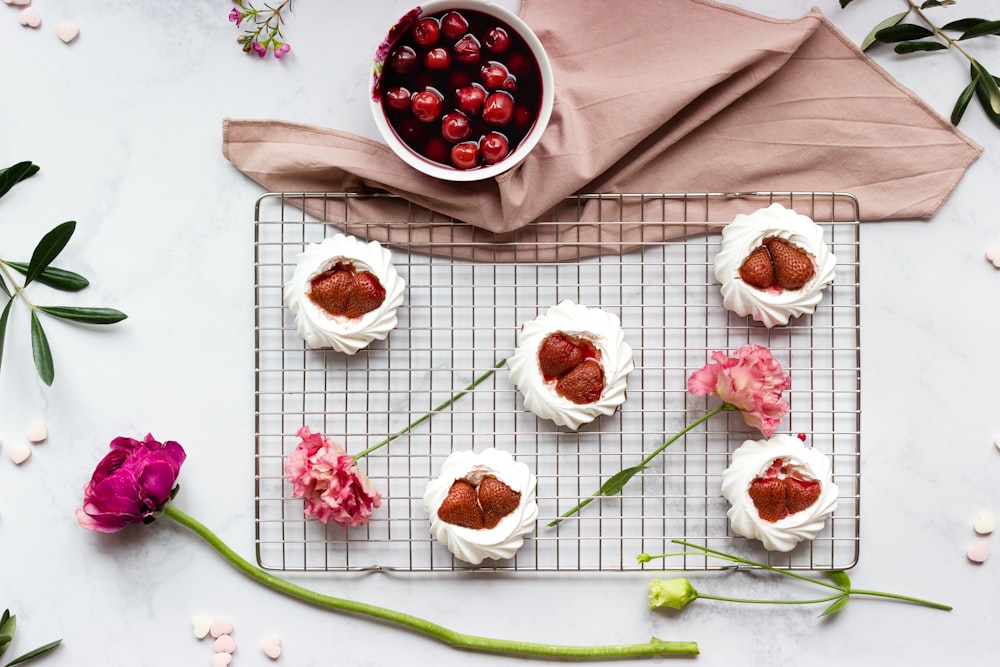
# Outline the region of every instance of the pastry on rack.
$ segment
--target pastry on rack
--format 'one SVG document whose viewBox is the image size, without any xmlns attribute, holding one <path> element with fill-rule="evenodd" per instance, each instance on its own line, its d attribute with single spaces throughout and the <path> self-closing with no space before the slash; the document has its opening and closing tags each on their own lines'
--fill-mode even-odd
<svg viewBox="0 0 1000 667">
<path fill-rule="evenodd" d="M 775 203 L 750 214 L 739 214 L 723 228 L 721 247 L 715 259 L 715 275 L 722 285 L 723 306 L 741 316 L 751 316 L 768 327 L 787 324 L 791 318 L 813 313 L 822 296 L 824 288 L 834 279 L 836 260 L 823 239 L 823 229 L 808 217 Z"/>
<path fill-rule="evenodd" d="M 827 456 L 792 436 L 780 434 L 765 440 L 747 440 L 733 452 L 730 466 L 722 473 L 722 493 L 732 506 L 727 512 L 733 531 L 740 536 L 760 540 L 767 550 L 789 552 L 800 542 L 814 539 L 837 507 L 839 490 L 832 480 L 831 462 Z"/>
<path fill-rule="evenodd" d="M 627 377 L 634 367 L 631 347 L 626 343 L 619 319 L 611 313 L 565 300 L 523 325 L 519 333 L 517 349 L 507 362 L 511 380 L 523 396 L 525 408 L 540 417 L 575 430 L 601 416 L 613 414 L 626 399 Z"/>
<path fill-rule="evenodd" d="M 364 242 L 353 236 L 337 234 L 318 243 L 310 243 L 297 257 L 294 273 L 283 287 L 283 301 L 295 316 L 297 334 L 313 349 L 330 348 L 350 355 L 369 345 L 373 340 L 384 340 L 397 324 L 397 310 L 403 300 L 404 282 L 393 266 L 391 252 L 376 241 Z"/>
<path fill-rule="evenodd" d="M 457 558 L 476 566 L 487 558 L 499 560 L 512 558 L 523 544 L 525 535 L 533 529 L 538 515 L 536 496 L 536 477 L 523 462 L 517 462 L 509 452 L 491 448 L 477 454 L 470 450 L 454 452 L 447 457 L 437 478 L 428 483 L 424 496 L 424 505 L 429 515 L 431 535 Z"/>
</svg>

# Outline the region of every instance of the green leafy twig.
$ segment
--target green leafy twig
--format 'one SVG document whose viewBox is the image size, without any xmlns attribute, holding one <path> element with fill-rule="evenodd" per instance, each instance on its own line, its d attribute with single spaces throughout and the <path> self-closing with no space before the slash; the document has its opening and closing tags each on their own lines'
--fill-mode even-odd
<svg viewBox="0 0 1000 667">
<path fill-rule="evenodd" d="M 280 58 L 290 51 L 290 45 L 284 41 L 281 30 L 284 20 L 283 11 L 291 12 L 291 0 L 284 0 L 276 7 L 265 3 L 265 9 L 256 9 L 249 0 L 234 0 L 235 7 L 229 13 L 229 20 L 241 28 L 245 20 L 247 25 L 244 30 L 244 34 L 237 38 L 237 42 L 245 53 L 253 52 L 263 58 L 270 48 L 276 58 Z"/>
<path fill-rule="evenodd" d="M 28 263 L 0 258 L 0 290 L 8 298 L 0 314 L 0 364 L 2 362 L 7 325 L 14 300 L 21 300 L 30 310 L 30 330 L 33 360 L 38 374 L 46 385 L 51 385 L 54 378 L 54 367 L 50 345 L 38 313 L 61 319 L 87 324 L 110 324 L 121 321 L 128 316 L 113 308 L 36 305 L 27 297 L 26 289 L 33 281 L 61 291 L 74 292 L 82 290 L 90 284 L 82 275 L 50 265 L 67 245 L 76 228 L 76 221 L 65 221 L 45 234 L 36 246 Z M 39 167 L 29 162 L 21 162 L 0 171 L 0 198 L 16 184 L 38 173 Z M 20 284 L 16 278 L 18 274 L 22 276 Z"/>
<path fill-rule="evenodd" d="M 916 604 L 942 610 L 951 611 L 951 606 L 910 596 L 858 588 L 854 588 L 847 573 L 842 570 L 831 570 L 824 573 L 828 580 L 813 577 L 747 559 L 682 540 L 672 541 L 693 551 L 658 555 L 640 554 L 637 558 L 640 563 L 647 563 L 654 559 L 695 554 L 706 555 L 747 567 L 765 570 L 830 589 L 836 592 L 824 597 L 800 600 L 790 599 L 759 599 L 737 598 L 707 594 L 696 591 L 687 579 L 653 580 L 650 585 L 650 608 L 665 607 L 681 609 L 694 600 L 699 598 L 720 601 L 755 604 L 780 604 L 784 605 L 830 603 L 819 616 L 827 616 L 842 610 L 853 596 L 879 597 Z"/>
<path fill-rule="evenodd" d="M 16 616 L 10 614 L 9 609 L 5 609 L 0 619 L 0 656 L 9 648 L 16 630 Z M 12 667 L 16 665 L 24 664 L 31 660 L 49 652 L 61 644 L 61 639 L 59 639 L 27 652 L 11 661 L 6 663 L 5 667 Z"/>
<path fill-rule="evenodd" d="M 1000 21 L 980 18 L 966 18 L 955 20 L 939 26 L 929 18 L 925 10 L 932 8 L 954 5 L 956 0 L 926 0 L 919 4 L 911 0 L 905 0 L 907 9 L 880 22 L 861 42 L 860 47 L 864 51 L 876 44 L 894 44 L 893 50 L 899 54 L 953 50 L 959 53 L 970 62 L 970 83 L 961 91 L 951 112 L 950 121 L 957 126 L 964 115 L 971 100 L 975 96 L 986 114 L 996 125 L 1000 126 L 1000 86 L 996 77 L 960 44 L 971 39 L 989 36 L 1000 36 Z M 903 21 L 911 15 L 915 16 L 923 25 Z M 854 0 L 840 0 L 841 8 L 848 5 Z"/>
</svg>

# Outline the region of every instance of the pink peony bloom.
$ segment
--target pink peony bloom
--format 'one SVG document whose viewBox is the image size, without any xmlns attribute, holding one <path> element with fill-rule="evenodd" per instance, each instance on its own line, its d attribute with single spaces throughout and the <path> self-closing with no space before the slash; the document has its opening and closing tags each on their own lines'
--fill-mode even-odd
<svg viewBox="0 0 1000 667">
<path fill-rule="evenodd" d="M 82 527 L 103 532 L 117 532 L 129 524 L 150 523 L 175 493 L 175 483 L 186 454 L 179 443 L 171 441 L 159 443 L 148 433 L 142 442 L 130 438 L 118 437 L 110 443 L 111 450 L 99 463 L 90 481 L 85 488 L 83 507 L 76 511 L 78 522 Z"/>
<path fill-rule="evenodd" d="M 367 523 L 372 514 L 372 508 L 380 507 L 381 497 L 370 481 L 357 467 L 353 458 L 334 442 L 318 433 L 311 433 L 307 426 L 303 426 L 296 434 L 302 440 L 293 452 L 285 461 L 285 475 L 293 487 L 292 496 L 305 500 L 305 515 L 314 517 L 324 524 L 333 521 L 343 526 L 361 526 Z"/>
<path fill-rule="evenodd" d="M 711 357 L 714 361 L 691 375 L 688 382 L 688 388 L 691 393 L 699 395 L 716 395 L 724 402 L 735 407 L 748 425 L 757 428 L 767 437 L 771 436 L 788 411 L 789 406 L 782 396 L 782 392 L 790 387 L 790 377 L 786 374 L 767 348 L 753 344 L 747 344 L 738 349 L 734 358 L 716 350 Z"/>
</svg>

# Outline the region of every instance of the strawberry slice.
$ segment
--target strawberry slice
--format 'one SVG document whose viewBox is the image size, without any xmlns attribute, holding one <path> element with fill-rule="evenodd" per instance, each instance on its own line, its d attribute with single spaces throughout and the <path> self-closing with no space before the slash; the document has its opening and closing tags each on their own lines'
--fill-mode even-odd
<svg viewBox="0 0 1000 667">
<path fill-rule="evenodd" d="M 350 294 L 353 272 L 350 268 L 340 263 L 312 279 L 310 286 L 309 298 L 324 310 L 332 314 L 342 314 L 346 309 Z"/>
<path fill-rule="evenodd" d="M 571 370 L 581 364 L 586 358 L 585 352 L 577 340 L 562 332 L 554 332 L 546 336 L 539 347 L 538 352 L 539 367 L 546 380 L 556 378 Z"/>
<path fill-rule="evenodd" d="M 739 276 L 746 284 L 759 289 L 768 289 L 775 283 L 775 272 L 769 251 L 765 246 L 761 245 L 754 249 L 744 260 L 739 269 Z"/>
<path fill-rule="evenodd" d="M 362 271 L 355 274 L 352 279 L 349 299 L 344 315 L 352 319 L 357 318 L 380 307 L 385 299 L 386 291 L 376 276 L 368 271 Z"/>
<path fill-rule="evenodd" d="M 815 269 L 812 259 L 802 250 L 785 240 L 777 237 L 771 237 L 763 241 L 770 255 L 774 268 L 775 283 L 783 288 L 792 290 L 801 288 L 815 275 Z"/>
<path fill-rule="evenodd" d="M 484 520 L 484 527 L 490 529 L 496 526 L 502 519 L 516 510 L 520 503 L 521 493 L 513 489 L 497 478 L 488 476 L 483 478 L 477 490 L 480 505 L 482 509 Z"/>
<path fill-rule="evenodd" d="M 786 516 L 788 512 L 786 505 L 786 486 L 783 480 L 773 477 L 758 477 L 751 482 L 748 493 L 762 520 L 770 522 L 775 522 Z"/>
<path fill-rule="evenodd" d="M 483 511 L 478 502 L 475 487 L 463 479 L 459 479 L 454 482 L 450 488 L 448 494 L 442 502 L 437 512 L 439 518 L 449 524 L 472 529 L 480 529 L 484 527 L 484 520 Z"/>
<path fill-rule="evenodd" d="M 595 402 L 599 399 L 605 388 L 605 378 L 603 368 L 600 363 L 592 359 L 587 359 L 557 381 L 555 389 L 559 395 L 576 404 L 586 404 Z"/>
<path fill-rule="evenodd" d="M 786 489 L 786 499 L 785 504 L 788 512 L 793 514 L 808 508 L 818 500 L 822 490 L 822 486 L 820 480 L 810 479 L 803 479 L 796 477 L 786 477 L 784 481 Z"/>
</svg>

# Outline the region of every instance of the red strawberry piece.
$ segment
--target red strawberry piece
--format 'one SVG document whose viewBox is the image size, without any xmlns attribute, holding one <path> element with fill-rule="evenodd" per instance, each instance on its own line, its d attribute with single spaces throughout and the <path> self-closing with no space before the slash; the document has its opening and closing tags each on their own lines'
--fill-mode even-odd
<svg viewBox="0 0 1000 667">
<path fill-rule="evenodd" d="M 772 237 L 764 241 L 773 263 L 775 280 L 776 284 L 786 289 L 800 289 L 815 275 L 815 268 L 812 260 L 807 253 L 785 240 L 777 237 Z"/>
<path fill-rule="evenodd" d="M 494 477 L 484 477 L 478 488 L 478 496 L 484 519 L 484 527 L 490 529 L 494 527 L 505 517 L 517 509 L 520 503 L 521 493 L 514 490 L 505 483 Z"/>
<path fill-rule="evenodd" d="M 571 402 L 578 404 L 585 404 L 592 403 L 598 400 L 603 392 L 605 385 L 605 380 L 603 368 L 599 362 L 593 359 L 587 359 L 561 377 L 556 384 L 556 392 Z"/>
<path fill-rule="evenodd" d="M 775 282 L 774 269 L 770 255 L 766 247 L 762 245 L 754 249 L 744 260 L 739 269 L 739 276 L 747 284 L 759 289 L 766 289 L 771 287 Z"/>
<path fill-rule="evenodd" d="M 802 479 L 798 477 L 786 477 L 784 481 L 786 489 L 786 500 L 785 502 L 788 512 L 793 514 L 806 509 L 815 503 L 818 499 L 822 490 L 822 486 L 820 480 L 808 479 Z"/>
<path fill-rule="evenodd" d="M 340 263 L 328 270 L 311 279 L 309 296 L 311 300 L 324 310 L 333 315 L 343 315 L 346 310 L 351 290 L 351 284 L 353 276 L 353 268 Z"/>
<path fill-rule="evenodd" d="M 751 482 L 748 493 L 762 520 L 770 522 L 775 522 L 786 516 L 788 512 L 786 505 L 786 486 L 783 480 L 773 477 L 758 477 Z"/>
<path fill-rule="evenodd" d="M 351 319 L 357 318 L 380 307 L 385 299 L 386 291 L 376 276 L 367 270 L 355 274 L 352 279 L 349 299 L 344 314 Z"/>
<path fill-rule="evenodd" d="M 584 351 L 576 339 L 562 332 L 554 332 L 546 336 L 539 347 L 538 354 L 539 367 L 545 379 L 552 379 L 560 376 L 576 367 L 586 359 Z"/>
<path fill-rule="evenodd" d="M 484 527 L 483 511 L 477 500 L 476 489 L 467 481 L 459 479 L 452 484 L 447 495 L 439 507 L 437 513 L 439 518 L 449 524 L 472 529 L 480 529 Z"/>
</svg>

